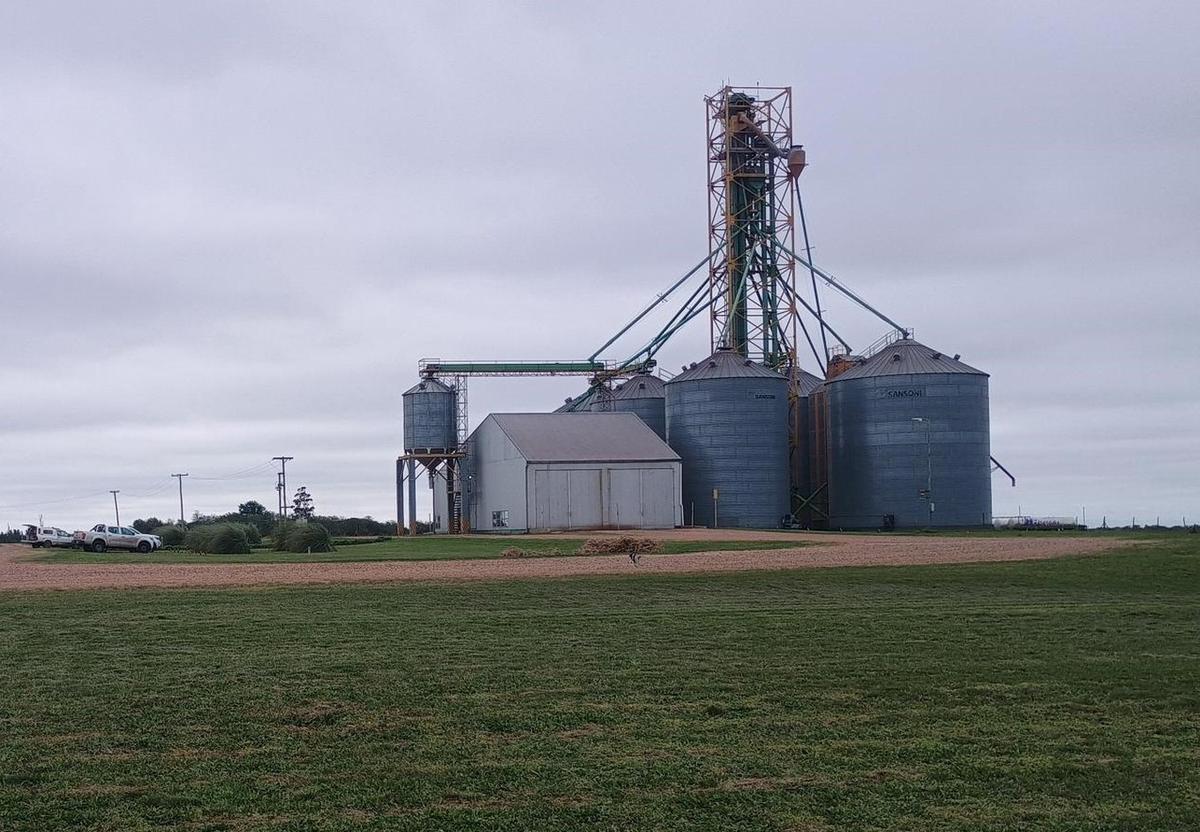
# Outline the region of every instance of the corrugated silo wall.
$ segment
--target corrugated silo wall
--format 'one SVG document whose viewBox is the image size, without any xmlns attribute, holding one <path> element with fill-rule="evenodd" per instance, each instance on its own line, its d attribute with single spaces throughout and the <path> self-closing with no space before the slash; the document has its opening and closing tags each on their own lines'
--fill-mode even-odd
<svg viewBox="0 0 1200 832">
<path fill-rule="evenodd" d="M 666 440 L 666 421 L 665 398 L 646 398 L 614 399 L 613 404 L 613 410 L 617 412 L 631 412 L 635 414 L 644 422 L 662 439 Z"/>
<path fill-rule="evenodd" d="M 684 522 L 690 524 L 714 526 L 713 490 L 718 490 L 716 525 L 723 527 L 777 528 L 788 509 L 788 485 L 787 388 L 785 380 L 752 377 L 676 381 L 669 384 L 666 402 L 668 443 L 682 457 Z"/>
<path fill-rule="evenodd" d="M 921 528 L 929 524 L 928 506 L 919 492 L 926 487 L 929 457 L 932 461 L 933 525 L 943 527 L 977 527 L 991 524 L 991 495 L 988 378 L 982 375 L 940 374 L 880 376 L 837 381 L 828 385 L 830 528 L 880 528 L 885 515 L 894 515 L 897 528 Z M 924 425 L 913 418 L 929 419 L 930 432 L 928 445 Z"/>
<path fill-rule="evenodd" d="M 403 429 L 405 450 L 444 450 L 453 448 L 456 442 L 455 397 L 454 392 L 444 389 L 430 388 L 426 390 L 407 393 L 403 396 Z"/>
<path fill-rule="evenodd" d="M 789 422 L 789 436 L 791 489 L 794 496 L 789 502 L 789 512 L 800 513 L 800 505 L 811 492 L 811 477 L 808 447 L 810 428 L 810 404 L 808 396 L 800 396 L 790 401 L 788 418 Z"/>
<path fill-rule="evenodd" d="M 801 522 L 811 528 L 827 528 L 829 508 L 828 415 L 828 394 L 826 385 L 811 393 L 809 400 L 808 441 L 809 504 L 800 514 Z"/>
</svg>

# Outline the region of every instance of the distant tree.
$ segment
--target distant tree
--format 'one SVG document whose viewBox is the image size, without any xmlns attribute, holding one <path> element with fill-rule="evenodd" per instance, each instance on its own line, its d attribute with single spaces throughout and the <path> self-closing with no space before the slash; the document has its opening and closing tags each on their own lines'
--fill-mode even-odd
<svg viewBox="0 0 1200 832">
<path fill-rule="evenodd" d="M 295 518 L 306 519 L 312 517 L 314 513 L 313 500 L 305 486 L 300 486 L 294 497 L 292 513 Z"/>
<path fill-rule="evenodd" d="M 377 521 L 370 517 L 354 517 L 320 516 L 314 515 L 310 520 L 320 523 L 326 527 L 332 535 L 343 537 L 372 536 L 393 536 L 397 530 L 395 522 L 383 522 Z"/>
<path fill-rule="evenodd" d="M 260 503 L 254 500 L 249 500 L 238 505 L 238 514 L 245 515 L 263 515 L 267 513 L 266 507 Z"/>
<path fill-rule="evenodd" d="M 144 534 L 153 532 L 153 530 L 165 525 L 163 521 L 156 517 L 152 517 L 145 519 L 138 519 L 133 522 L 133 528 L 139 532 Z"/>
</svg>

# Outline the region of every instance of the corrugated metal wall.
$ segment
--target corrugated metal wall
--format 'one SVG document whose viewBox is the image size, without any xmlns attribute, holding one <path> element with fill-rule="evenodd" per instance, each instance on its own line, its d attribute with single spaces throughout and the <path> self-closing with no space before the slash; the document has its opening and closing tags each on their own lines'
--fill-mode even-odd
<svg viewBox="0 0 1200 832">
<path fill-rule="evenodd" d="M 874 376 L 832 380 L 827 386 L 829 401 L 829 469 L 831 528 L 880 528 L 884 515 L 894 515 L 897 528 L 924 528 L 929 522 L 928 507 L 920 492 L 926 487 L 931 448 L 933 513 L 932 525 L 943 527 L 973 527 L 991 524 L 991 493 L 988 376 L 957 373 Z M 925 422 L 914 422 L 913 418 L 927 419 L 930 431 L 927 444 Z"/>
<path fill-rule="evenodd" d="M 454 448 L 456 444 L 455 393 L 451 388 L 434 379 L 421 381 L 402 395 L 404 451 L 434 450 L 442 451 Z"/>
<path fill-rule="evenodd" d="M 776 528 L 789 510 L 789 465 L 787 381 L 782 377 L 755 365 L 739 376 L 691 377 L 685 372 L 668 383 L 666 404 L 668 443 L 683 459 L 683 510 L 686 524 L 751 528 Z M 719 494 L 714 507 L 713 490 Z"/>
</svg>

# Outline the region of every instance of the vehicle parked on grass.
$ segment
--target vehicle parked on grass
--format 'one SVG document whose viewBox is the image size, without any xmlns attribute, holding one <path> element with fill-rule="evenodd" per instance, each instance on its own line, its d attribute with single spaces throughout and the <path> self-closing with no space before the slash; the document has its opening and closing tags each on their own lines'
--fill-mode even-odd
<svg viewBox="0 0 1200 832">
<path fill-rule="evenodd" d="M 161 538 L 155 535 L 140 533 L 133 528 L 98 524 L 86 531 L 75 531 L 73 539 L 74 545 L 96 552 L 103 552 L 110 548 L 135 550 L 142 553 L 146 553 L 162 548 Z"/>
<path fill-rule="evenodd" d="M 48 527 L 31 524 L 26 524 L 23 542 L 28 544 L 35 548 L 48 547 L 71 547 L 76 545 L 72 534 L 56 527 Z"/>
</svg>

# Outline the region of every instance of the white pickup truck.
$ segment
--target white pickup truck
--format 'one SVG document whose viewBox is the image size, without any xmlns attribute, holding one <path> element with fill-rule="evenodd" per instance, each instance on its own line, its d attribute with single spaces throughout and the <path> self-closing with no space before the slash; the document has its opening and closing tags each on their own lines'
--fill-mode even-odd
<svg viewBox="0 0 1200 832">
<path fill-rule="evenodd" d="M 26 524 L 23 542 L 29 544 L 34 548 L 47 547 L 73 547 L 75 543 L 72 534 L 56 527 L 49 527 Z"/>
<path fill-rule="evenodd" d="M 98 524 L 86 531 L 75 531 L 74 536 L 74 545 L 96 552 L 104 552 L 107 548 L 135 550 L 144 554 L 162 547 L 161 538 L 155 535 L 139 533 L 134 529 L 127 527 L 109 526 L 105 524 Z"/>
</svg>

